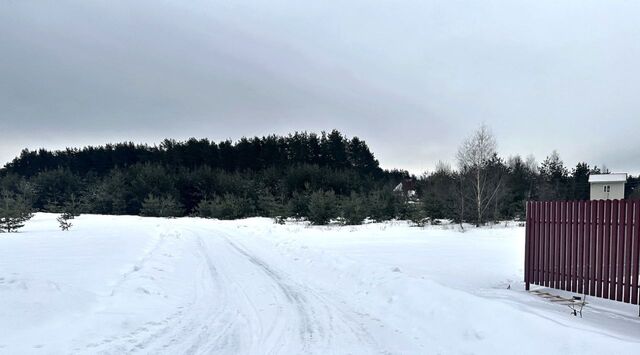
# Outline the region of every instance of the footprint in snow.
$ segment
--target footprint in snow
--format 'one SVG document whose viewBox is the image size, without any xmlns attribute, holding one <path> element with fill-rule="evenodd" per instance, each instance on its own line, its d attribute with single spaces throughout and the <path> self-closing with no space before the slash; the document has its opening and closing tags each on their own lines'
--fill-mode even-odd
<svg viewBox="0 0 640 355">
<path fill-rule="evenodd" d="M 149 292 L 147 289 L 140 287 L 139 286 L 136 290 L 141 293 L 148 294 L 150 294 L 150 290 Z"/>
</svg>

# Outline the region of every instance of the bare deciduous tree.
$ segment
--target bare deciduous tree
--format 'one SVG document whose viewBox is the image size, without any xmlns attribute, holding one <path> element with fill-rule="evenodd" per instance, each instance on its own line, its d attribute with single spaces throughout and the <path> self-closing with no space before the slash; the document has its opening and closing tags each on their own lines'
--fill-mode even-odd
<svg viewBox="0 0 640 355">
<path fill-rule="evenodd" d="M 485 211 L 498 192 L 501 183 L 500 179 L 493 181 L 489 176 L 489 166 L 492 160 L 496 155 L 496 142 L 495 138 L 488 127 L 483 124 L 469 137 L 465 140 L 459 148 L 457 154 L 457 160 L 461 175 L 468 176 L 467 184 L 470 188 L 471 199 L 476 210 L 476 227 L 483 223 L 483 216 Z"/>
</svg>

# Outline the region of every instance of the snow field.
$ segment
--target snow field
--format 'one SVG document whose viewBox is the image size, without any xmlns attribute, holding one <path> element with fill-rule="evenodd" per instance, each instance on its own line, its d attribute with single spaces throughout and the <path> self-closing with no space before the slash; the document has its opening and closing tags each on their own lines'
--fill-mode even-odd
<svg viewBox="0 0 640 355">
<path fill-rule="evenodd" d="M 282 226 L 261 218 L 233 221 L 216 221 L 193 218 L 163 219 L 121 216 L 80 216 L 69 233 L 58 231 L 54 215 L 38 213 L 21 234 L 0 234 L 0 353 L 13 354 L 362 354 L 603 354 L 636 354 L 639 348 L 640 330 L 636 307 L 603 300 L 590 299 L 583 319 L 569 315 L 568 308 L 552 304 L 522 290 L 523 227 L 471 228 L 462 233 L 450 226 L 410 227 L 401 222 L 349 227 L 311 227 L 297 223 Z"/>
</svg>

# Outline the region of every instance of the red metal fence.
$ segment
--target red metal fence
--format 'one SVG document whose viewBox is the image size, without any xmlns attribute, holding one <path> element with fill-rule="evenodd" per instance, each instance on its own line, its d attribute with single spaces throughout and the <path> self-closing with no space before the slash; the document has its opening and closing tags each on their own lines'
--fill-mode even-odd
<svg viewBox="0 0 640 355">
<path fill-rule="evenodd" d="M 527 203 L 527 215 L 525 249 L 525 281 L 527 291 L 532 284 L 630 303 L 638 305 L 640 248 L 640 201 L 614 200 L 598 201 L 544 201 Z"/>
</svg>

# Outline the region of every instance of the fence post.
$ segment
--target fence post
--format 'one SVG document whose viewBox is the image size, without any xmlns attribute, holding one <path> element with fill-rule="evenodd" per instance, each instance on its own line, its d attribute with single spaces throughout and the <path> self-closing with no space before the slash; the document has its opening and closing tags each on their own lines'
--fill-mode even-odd
<svg viewBox="0 0 640 355">
<path fill-rule="evenodd" d="M 585 208 L 584 217 L 584 234 L 582 266 L 582 293 L 585 295 L 589 294 L 590 280 L 590 276 L 591 258 L 590 254 L 591 250 L 591 236 L 592 214 L 592 210 L 591 208 L 593 204 L 592 201 L 584 201 Z"/>
<path fill-rule="evenodd" d="M 544 206 L 542 202 L 535 202 L 535 226 L 536 249 L 537 253 L 536 260 L 535 284 L 542 285 L 543 275 L 543 267 L 544 243 L 543 218 L 543 206 Z"/>
<path fill-rule="evenodd" d="M 639 268 L 640 255 L 639 251 L 640 245 L 640 201 L 634 201 L 634 213 L 633 211 L 634 218 L 633 235 L 632 262 L 631 285 L 631 303 L 635 304 L 639 304 L 638 299 L 638 275 L 640 271 Z"/>
<path fill-rule="evenodd" d="M 590 201 L 591 207 L 590 237 L 590 242 L 589 273 L 589 295 L 594 296 L 596 295 L 596 268 L 597 264 L 596 260 L 597 246 L 597 227 L 598 205 L 597 201 Z"/>
<path fill-rule="evenodd" d="M 633 202 L 628 200 L 626 208 L 626 222 L 625 245 L 625 271 L 624 282 L 625 286 L 624 297 L 624 303 L 631 303 L 631 292 L 632 288 L 631 281 L 632 259 L 633 224 Z"/>
<path fill-rule="evenodd" d="M 556 244 L 556 218 L 555 213 L 557 205 L 557 201 L 549 203 L 549 262 L 548 266 L 549 276 L 549 287 L 556 288 L 556 280 L 557 282 L 555 264 L 556 250 L 555 252 Z"/>
<path fill-rule="evenodd" d="M 619 218 L 617 236 L 617 260 L 616 264 L 617 268 L 616 273 L 616 293 L 616 301 L 623 301 L 624 277 L 624 264 L 625 260 L 624 256 L 626 222 L 626 210 L 627 202 L 624 200 L 620 200 L 619 205 Z"/>
<path fill-rule="evenodd" d="M 578 210 L 579 206 L 577 201 L 571 201 L 572 210 L 571 241 L 571 259 L 570 263 L 571 267 L 571 279 L 570 292 L 576 292 L 577 284 L 577 262 L 578 226 Z"/>
<path fill-rule="evenodd" d="M 605 211 L 606 205 L 604 200 L 599 200 L 598 203 L 598 243 L 597 266 L 597 274 L 596 297 L 602 297 L 603 283 L 603 264 L 604 266 L 603 258 L 604 254 L 603 252 L 605 236 L 606 229 L 605 228 Z"/>
<path fill-rule="evenodd" d="M 567 281 L 566 269 L 566 208 L 567 205 L 565 201 L 560 201 L 559 204 L 559 269 L 560 280 L 558 288 L 564 290 L 566 289 L 566 279 Z"/>
<path fill-rule="evenodd" d="M 526 214 L 525 237 L 525 261 L 524 270 L 525 284 L 525 288 L 528 292 L 530 289 L 530 274 L 531 270 L 530 263 L 531 241 L 531 231 L 533 227 L 531 216 L 531 203 L 529 200 L 526 204 Z"/>
<path fill-rule="evenodd" d="M 608 278 L 609 282 L 609 299 L 616 300 L 617 261 L 618 235 L 619 222 L 620 200 L 612 200 L 612 206 L 610 239 L 609 258 L 608 264 L 609 266 L 609 274 Z"/>
<path fill-rule="evenodd" d="M 585 201 L 578 201 L 578 219 L 577 224 L 578 230 L 577 239 L 578 239 L 576 244 L 577 248 L 576 263 L 576 275 L 577 283 L 576 292 L 583 294 L 583 279 L 584 251 L 583 253 L 585 240 L 584 228 L 586 217 L 585 208 L 586 204 Z"/>
</svg>

